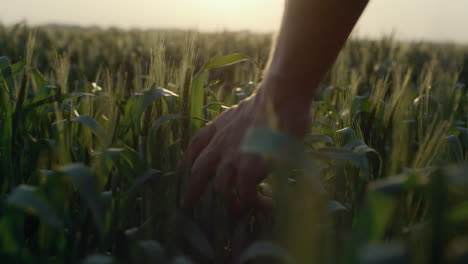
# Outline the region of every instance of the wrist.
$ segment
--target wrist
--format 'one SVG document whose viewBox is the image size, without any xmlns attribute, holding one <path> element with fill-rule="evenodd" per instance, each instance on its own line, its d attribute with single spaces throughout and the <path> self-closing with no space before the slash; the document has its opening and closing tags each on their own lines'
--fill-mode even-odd
<svg viewBox="0 0 468 264">
<path fill-rule="evenodd" d="M 301 89 L 296 90 L 297 86 L 292 82 L 282 80 L 278 80 L 267 79 L 269 80 L 264 80 L 258 89 L 254 99 L 257 111 L 266 117 L 266 120 L 270 120 L 268 126 L 290 134 L 298 138 L 302 138 L 308 130 L 312 114 L 311 112 L 312 96 L 306 95 L 300 93 Z"/>
<path fill-rule="evenodd" d="M 308 113 L 311 106 L 315 88 L 312 85 L 297 79 L 289 78 L 283 75 L 284 76 L 275 75 L 277 76 L 268 75 L 262 82 L 257 91 L 257 96 L 260 104 L 264 105 L 269 104 L 274 111 L 279 114 L 289 114 L 304 115 Z"/>
</svg>

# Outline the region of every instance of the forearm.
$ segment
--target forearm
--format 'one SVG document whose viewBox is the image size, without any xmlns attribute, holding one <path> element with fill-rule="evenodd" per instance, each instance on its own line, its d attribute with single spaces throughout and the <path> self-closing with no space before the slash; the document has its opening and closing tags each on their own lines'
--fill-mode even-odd
<svg viewBox="0 0 468 264">
<path fill-rule="evenodd" d="M 286 0 L 285 10 L 281 27 L 268 69 L 265 73 L 264 79 L 266 83 L 263 87 L 268 96 L 283 100 L 293 96 L 290 100 L 297 100 L 293 103 L 310 102 L 318 86 L 333 63 L 367 4 L 369 0 Z"/>
</svg>

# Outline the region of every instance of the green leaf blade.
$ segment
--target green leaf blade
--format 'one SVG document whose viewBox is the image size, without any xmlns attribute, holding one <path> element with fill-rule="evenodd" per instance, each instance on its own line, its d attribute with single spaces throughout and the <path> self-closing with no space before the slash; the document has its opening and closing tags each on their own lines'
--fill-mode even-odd
<svg viewBox="0 0 468 264">
<path fill-rule="evenodd" d="M 32 186 L 26 185 L 18 185 L 8 197 L 7 202 L 11 204 L 27 210 L 32 212 L 52 226 L 57 227 L 62 227 L 63 223 L 53 210 L 49 206 L 44 200 L 39 197 L 37 188 Z"/>
<path fill-rule="evenodd" d="M 238 53 L 234 53 L 232 54 L 215 58 L 210 61 L 204 66 L 204 70 L 209 70 L 227 66 L 231 65 L 236 64 L 243 61 L 249 60 L 250 59 L 246 56 Z"/>
</svg>

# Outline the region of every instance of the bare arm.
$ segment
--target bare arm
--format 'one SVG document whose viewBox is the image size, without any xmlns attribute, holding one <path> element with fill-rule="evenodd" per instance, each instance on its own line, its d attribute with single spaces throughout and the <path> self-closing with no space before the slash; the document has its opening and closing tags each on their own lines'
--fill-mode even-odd
<svg viewBox="0 0 468 264">
<path fill-rule="evenodd" d="M 319 84 L 331 66 L 367 4 L 367 0 L 286 0 L 285 10 L 281 27 L 268 69 L 256 95 L 243 101 L 237 106 L 226 111 L 196 134 L 182 159 L 184 166 L 191 167 L 191 173 L 182 206 L 187 209 L 192 207 L 198 200 L 209 180 L 213 179 L 216 192 L 225 198 L 229 207 L 237 214 L 251 207 L 264 208 L 271 208 L 275 205 L 271 199 L 262 196 L 256 191 L 257 184 L 267 176 L 269 169 L 260 158 L 242 154 L 239 148 L 248 129 L 260 126 L 276 129 L 301 139 L 309 128 L 310 120 L 309 111 L 313 96 Z M 271 105 L 274 112 L 275 118 L 278 122 L 272 128 L 271 119 Z"/>
<path fill-rule="evenodd" d="M 367 4 L 369 0 L 286 0 L 285 8 L 281 27 L 271 59 L 269 67 L 266 72 L 264 89 L 267 90 L 268 96 L 279 98 L 283 100 L 293 94 L 299 95 L 289 100 L 295 104 L 303 100 L 310 102 L 324 76 L 332 65 Z M 276 83 L 289 83 L 288 87 L 281 86 L 277 87 Z"/>
</svg>

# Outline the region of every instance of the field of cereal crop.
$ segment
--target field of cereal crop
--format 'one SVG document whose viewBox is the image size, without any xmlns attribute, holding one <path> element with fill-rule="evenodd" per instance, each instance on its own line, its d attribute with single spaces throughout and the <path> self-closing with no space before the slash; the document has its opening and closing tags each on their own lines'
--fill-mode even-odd
<svg viewBox="0 0 468 264">
<path fill-rule="evenodd" d="M 204 33 L 180 31 L 142 31 L 102 30 L 93 28 L 0 26 L 0 259 L 2 263 L 175 263 L 280 263 L 333 263 L 468 263 L 468 257 L 468 81 L 468 47 L 450 44 L 400 43 L 390 37 L 379 40 L 350 40 L 322 85 L 313 106 L 314 119 L 304 142 L 297 142 L 278 132 L 255 130 L 245 140 L 245 149 L 273 160 L 276 169 L 258 189 L 277 200 L 277 209 L 270 213 L 252 212 L 241 219 L 229 219 L 222 202 L 209 187 L 193 212 L 184 214 L 177 207 L 189 171 L 178 169 L 177 164 L 193 134 L 221 112 L 254 93 L 268 58 L 272 36 L 244 32 Z M 285 151 L 274 150 L 269 142 L 280 142 L 293 147 Z M 313 194 L 318 181 L 327 192 L 324 198 Z"/>
</svg>

